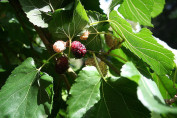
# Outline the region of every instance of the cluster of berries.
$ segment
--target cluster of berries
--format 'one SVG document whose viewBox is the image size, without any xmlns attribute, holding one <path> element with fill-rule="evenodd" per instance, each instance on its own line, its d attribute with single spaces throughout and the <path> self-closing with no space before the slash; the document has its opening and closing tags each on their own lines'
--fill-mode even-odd
<svg viewBox="0 0 177 118">
<path fill-rule="evenodd" d="M 84 57 L 87 51 L 86 50 L 85 44 L 84 46 L 81 42 L 77 41 L 73 41 L 71 44 L 71 51 L 76 58 L 80 58 Z M 58 57 L 56 64 L 56 72 L 60 74 L 64 73 L 69 67 L 68 58 L 64 56 L 59 58 Z M 67 45 L 67 43 L 61 40 L 58 40 L 60 41 L 56 41 L 53 45 L 53 48 L 55 52 L 59 53 L 64 51 L 66 49 Z M 86 40 L 88 37 L 89 33 L 87 30 L 85 33 L 84 32 L 82 36 L 80 36 L 81 41 L 82 40 Z"/>
</svg>

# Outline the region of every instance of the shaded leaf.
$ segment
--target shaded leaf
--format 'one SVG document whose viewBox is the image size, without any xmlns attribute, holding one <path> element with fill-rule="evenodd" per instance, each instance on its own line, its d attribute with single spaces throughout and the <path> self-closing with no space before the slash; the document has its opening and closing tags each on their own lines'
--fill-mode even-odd
<svg viewBox="0 0 177 118">
<path fill-rule="evenodd" d="M 108 27 L 108 23 L 100 23 L 93 25 L 88 28 L 88 31 L 93 34 L 90 34 L 87 40 L 82 41 L 83 45 L 84 43 L 87 49 L 88 50 L 92 50 L 97 51 L 101 50 L 102 46 L 102 42 L 100 36 L 101 35 L 96 33 L 103 31 L 107 31 Z M 107 18 L 106 16 L 101 14 L 97 12 L 92 11 L 88 11 L 87 13 L 89 20 L 90 24 L 96 22 L 106 20 Z"/>
<path fill-rule="evenodd" d="M 39 88 L 36 79 L 39 79 L 38 72 L 38 71 L 35 66 L 34 62 L 32 58 L 29 58 L 16 68 L 15 69 L 9 77 L 5 84 L 2 88 L 0 92 L 0 111 L 1 117 L 9 117 L 7 118 L 22 117 L 28 118 L 37 117 L 42 117 L 47 116 L 46 112 L 49 113 L 49 109 L 45 106 L 49 104 L 48 103 L 47 97 L 44 99 L 39 96 L 44 95 L 39 93 L 41 92 L 38 92 Z"/>
<path fill-rule="evenodd" d="M 100 101 L 96 104 L 85 114 L 84 118 L 118 118 L 116 117 L 125 118 L 149 118 L 150 116 L 149 112 L 141 103 L 138 99 L 136 95 L 136 87 L 137 87 L 136 83 L 133 82 L 125 78 L 114 77 L 107 79 L 107 82 L 102 81 L 102 84 L 100 90 L 101 94 L 101 98 Z"/>
<path fill-rule="evenodd" d="M 139 73 L 139 72 L 133 64 L 132 62 L 128 62 L 122 67 L 121 72 L 121 76 L 126 77 L 131 80 L 137 83 L 138 85 L 137 93 L 138 97 L 138 98 L 142 103 L 145 106 L 150 110 L 155 112 L 163 114 L 166 113 L 173 113 L 177 114 L 177 109 L 176 107 L 172 107 L 166 106 L 163 98 L 155 82 L 149 79 L 148 79 Z"/>
<path fill-rule="evenodd" d="M 131 50 L 126 49 L 123 45 L 120 49 L 116 49 L 110 52 L 112 53 L 109 54 L 113 54 L 118 55 L 122 57 L 128 61 L 132 61 L 136 66 L 139 72 L 140 71 L 144 76 L 148 77 L 151 77 L 150 73 L 148 69 L 149 65 L 148 65 L 143 61 L 131 52 L 129 51 Z M 115 58 L 119 61 L 123 62 L 124 63 L 126 62 L 124 61 L 119 58 L 115 56 L 112 56 Z M 121 70 L 122 66 L 122 64 L 120 68 Z M 113 63 L 116 64 L 118 63 Z"/>
<path fill-rule="evenodd" d="M 154 26 L 151 23 L 151 13 L 153 9 L 153 7 L 154 1 L 152 0 L 123 0 L 125 1 L 121 4 L 119 9 L 118 10 L 125 18 L 133 21 L 138 22 L 143 25 L 150 26 Z"/>
<path fill-rule="evenodd" d="M 91 0 L 87 1 L 89 0 L 80 0 L 86 10 L 90 10 L 100 12 L 98 13 L 103 13 L 103 11 L 100 7 L 100 5 L 99 0 L 93 0 L 95 1 Z"/>
<path fill-rule="evenodd" d="M 49 30 L 55 38 L 69 38 L 73 39 L 79 32 L 83 30 L 83 29 L 87 24 L 89 20 L 87 16 L 86 12 L 84 8 L 80 2 L 79 0 L 76 0 L 74 7 L 74 11 L 73 12 L 69 11 L 58 10 L 53 14 L 53 18 L 49 24 Z"/>
<path fill-rule="evenodd" d="M 96 103 L 99 101 L 100 97 L 100 92 L 99 90 L 101 81 L 100 83 L 100 80 L 101 78 L 96 68 L 92 66 L 88 66 L 84 68 L 80 72 L 77 78 L 76 79 L 76 83 L 71 87 L 70 94 L 71 96 L 67 102 L 68 106 L 68 117 L 71 118 L 81 118 L 86 112 L 88 110 Z"/>
<path fill-rule="evenodd" d="M 39 81 L 40 82 L 39 93 L 38 95 L 41 95 L 37 98 L 44 98 L 40 100 L 43 100 L 45 102 L 45 101 L 49 101 L 49 103 L 53 103 L 53 97 L 54 93 L 53 88 L 53 78 L 46 73 L 42 73 Z M 53 105 L 47 104 L 45 103 L 45 105 L 49 108 L 51 114 L 52 106 Z"/>
<path fill-rule="evenodd" d="M 152 34 L 148 29 L 144 28 L 139 32 L 138 33 L 134 33 L 131 26 L 127 21 L 123 19 L 118 15 L 116 11 L 112 11 L 110 14 L 111 26 L 115 32 L 116 33 L 125 39 L 125 41 L 123 44 L 123 45 L 140 58 L 142 58 L 142 60 L 151 66 L 151 67 L 157 74 L 162 75 L 170 72 L 173 68 L 173 67 L 174 61 L 173 63 L 174 58 L 174 54 L 170 51 L 166 49 L 156 41 L 152 35 Z"/>
</svg>

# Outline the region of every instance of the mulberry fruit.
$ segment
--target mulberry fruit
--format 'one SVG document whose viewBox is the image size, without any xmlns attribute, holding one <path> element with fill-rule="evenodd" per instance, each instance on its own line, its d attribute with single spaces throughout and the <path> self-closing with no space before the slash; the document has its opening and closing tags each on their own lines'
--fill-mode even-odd
<svg viewBox="0 0 177 118">
<path fill-rule="evenodd" d="M 53 48 L 55 52 L 59 53 L 64 51 L 66 48 L 66 42 L 65 42 L 61 40 L 58 40 L 60 41 L 56 41 L 53 45 Z"/>
<path fill-rule="evenodd" d="M 69 65 L 68 58 L 64 56 L 63 57 L 57 58 L 56 65 L 55 64 L 55 69 L 58 74 L 62 74 L 66 72 L 69 67 Z"/>
<path fill-rule="evenodd" d="M 87 31 L 83 33 L 80 37 L 81 40 L 87 40 L 88 37 L 90 33 L 91 32 Z"/>
<path fill-rule="evenodd" d="M 80 58 L 84 57 L 87 51 L 86 52 L 86 47 L 78 41 L 73 41 L 71 45 L 71 50 L 73 54 L 76 58 Z"/>
</svg>

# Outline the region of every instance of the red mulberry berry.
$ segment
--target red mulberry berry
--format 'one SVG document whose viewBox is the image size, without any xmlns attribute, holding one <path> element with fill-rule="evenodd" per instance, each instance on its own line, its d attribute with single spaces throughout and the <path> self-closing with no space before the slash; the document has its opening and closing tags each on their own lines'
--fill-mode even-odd
<svg viewBox="0 0 177 118">
<path fill-rule="evenodd" d="M 66 72 L 69 67 L 68 58 L 66 57 L 59 57 L 61 58 L 57 58 L 57 63 L 56 61 L 55 69 L 58 74 L 62 74 Z"/>
<path fill-rule="evenodd" d="M 87 51 L 86 52 L 86 47 L 78 41 L 73 41 L 71 45 L 71 50 L 73 54 L 76 58 L 80 58 L 84 57 Z"/>
</svg>

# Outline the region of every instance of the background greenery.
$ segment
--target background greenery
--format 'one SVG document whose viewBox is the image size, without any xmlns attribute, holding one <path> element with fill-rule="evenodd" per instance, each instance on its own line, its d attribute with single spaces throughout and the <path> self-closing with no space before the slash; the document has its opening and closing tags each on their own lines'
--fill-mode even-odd
<svg viewBox="0 0 177 118">
<path fill-rule="evenodd" d="M 117 116 L 128 118 L 132 117 L 139 118 L 147 118 L 166 117 L 171 118 L 176 117 L 177 111 L 175 100 L 171 106 L 164 101 L 173 98 L 176 93 L 176 84 L 177 72 L 174 61 L 174 54 L 158 43 L 153 36 L 157 37 L 166 42 L 173 48 L 177 49 L 177 0 L 167 0 L 163 12 L 159 15 L 162 9 L 153 4 L 160 4 L 163 8 L 164 0 L 143 0 L 143 2 L 124 0 L 113 0 L 110 6 L 108 14 L 104 14 L 103 10 L 99 6 L 99 0 L 90 1 L 82 0 L 48 0 L 44 1 L 28 0 L 1 0 L 0 5 L 0 98 L 0 116 L 7 117 L 55 117 L 61 117 L 78 118 L 82 117 L 91 118 L 117 118 Z M 88 29 L 92 33 L 86 41 L 81 41 L 86 47 L 88 51 L 87 55 L 83 58 L 79 60 L 74 59 L 72 53 L 70 63 L 71 70 L 61 75 L 57 74 L 54 69 L 55 61 L 51 59 L 50 63 L 46 60 L 53 54 L 52 45 L 56 40 L 80 40 L 78 36 Z M 125 41 L 109 54 L 106 53 L 110 48 L 106 42 L 106 38 L 103 33 L 108 32 L 111 38 L 121 41 Z M 132 30 L 132 26 L 126 19 L 141 23 L 142 28 L 140 32 L 136 33 Z M 84 62 L 90 57 L 94 57 L 94 61 L 97 68 L 90 66 L 85 67 Z M 127 19 L 122 18 L 112 8 L 118 4 L 122 4 L 118 11 Z M 103 60 L 107 65 L 103 64 L 102 66 L 109 70 L 105 75 L 100 68 Z M 47 63 L 41 71 L 39 67 L 44 63 Z M 68 55 L 68 49 L 63 52 Z M 151 17 L 154 17 L 151 23 Z M 129 4 L 133 5 L 129 8 Z M 58 57 L 62 56 L 59 53 Z"/>
</svg>

